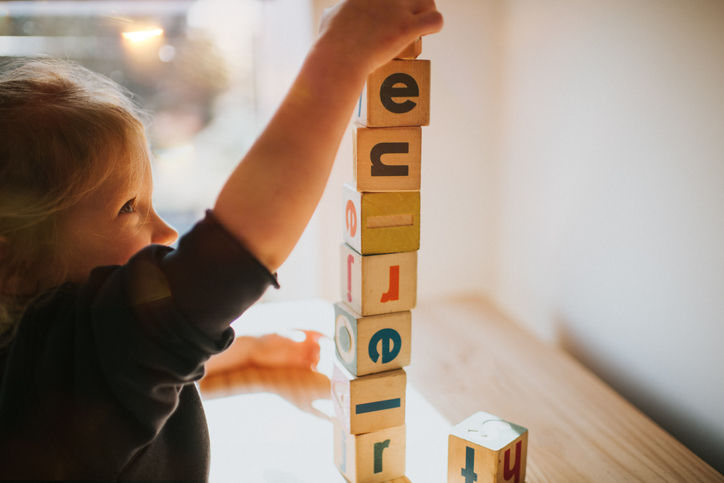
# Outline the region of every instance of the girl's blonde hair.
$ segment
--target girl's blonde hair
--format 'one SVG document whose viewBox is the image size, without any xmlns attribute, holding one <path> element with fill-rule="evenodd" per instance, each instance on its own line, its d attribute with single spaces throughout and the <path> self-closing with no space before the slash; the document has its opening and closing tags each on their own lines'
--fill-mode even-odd
<svg viewBox="0 0 724 483">
<path fill-rule="evenodd" d="M 100 185 L 112 172 L 116 161 L 132 156 L 147 155 L 143 121 L 146 117 L 133 102 L 128 92 L 111 80 L 71 62 L 42 58 L 14 60 L 0 64 L 0 347 L 11 338 L 18 319 L 29 302 L 36 296 L 64 280 L 66 269 L 59 255 L 58 216 Z"/>
</svg>

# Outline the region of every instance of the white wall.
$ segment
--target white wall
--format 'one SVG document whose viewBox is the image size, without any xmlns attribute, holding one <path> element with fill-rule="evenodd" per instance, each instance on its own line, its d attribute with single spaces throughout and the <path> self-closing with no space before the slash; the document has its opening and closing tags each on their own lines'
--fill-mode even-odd
<svg viewBox="0 0 724 483">
<path fill-rule="evenodd" d="M 724 357 L 721 350 L 724 339 L 724 1 L 636 1 L 580 2 L 507 0 L 503 13 L 501 119 L 496 267 L 493 296 L 506 311 L 545 338 L 559 343 L 707 461 L 724 471 Z"/>
</svg>

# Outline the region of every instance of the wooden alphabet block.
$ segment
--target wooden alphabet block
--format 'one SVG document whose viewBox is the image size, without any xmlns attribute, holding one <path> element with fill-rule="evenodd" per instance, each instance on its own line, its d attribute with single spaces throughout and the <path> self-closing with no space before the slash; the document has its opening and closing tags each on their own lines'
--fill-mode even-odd
<svg viewBox="0 0 724 483">
<path fill-rule="evenodd" d="M 381 128 L 367 128 L 358 126 L 353 137 L 354 150 L 353 163 L 356 190 L 361 192 L 380 191 L 419 191 L 421 175 L 421 127 Z"/>
<path fill-rule="evenodd" d="M 331 382 L 332 401 L 335 408 L 335 415 L 346 432 L 353 434 L 359 434 L 377 431 L 382 429 L 405 424 L 405 402 L 406 374 L 404 370 L 400 369 L 358 377 L 353 376 L 337 362 L 335 362 Z"/>
<path fill-rule="evenodd" d="M 338 469 L 347 480 L 353 483 L 363 483 L 385 482 L 392 481 L 397 482 L 399 478 L 404 478 L 400 482 L 409 481 L 403 476 L 405 472 L 405 461 L 406 429 L 404 425 L 393 427 L 370 433 L 355 435 L 345 432 L 338 422 L 333 420 L 334 442 L 334 461 Z"/>
<path fill-rule="evenodd" d="M 420 243 L 420 193 L 416 191 L 404 192 L 359 193 L 351 185 L 345 184 L 343 192 L 345 222 L 344 241 L 363 255 L 417 251 Z"/>
<path fill-rule="evenodd" d="M 404 49 L 395 57 L 398 59 L 415 59 L 421 54 L 422 50 L 422 40 L 419 36 L 415 41 L 410 44 Z"/>
<path fill-rule="evenodd" d="M 371 73 L 368 77 L 358 104 L 357 119 L 360 124 L 370 127 L 422 126 L 429 124 L 430 112 L 430 60 L 393 60 Z"/>
<path fill-rule="evenodd" d="M 364 317 L 356 313 L 340 302 L 335 305 L 335 344 L 337 357 L 340 362 L 352 375 L 357 376 L 381 372 L 404 367 L 410 364 L 411 341 L 411 312 L 408 311 Z"/>
<path fill-rule="evenodd" d="M 525 479 L 528 433 L 526 428 L 508 422 L 485 412 L 478 412 L 455 426 L 449 436 L 448 453 L 448 483 L 524 483 Z"/>
<path fill-rule="evenodd" d="M 341 289 L 342 301 L 362 316 L 405 311 L 414 308 L 416 303 L 417 275 L 417 251 L 364 256 L 346 244 L 342 244 L 340 252 L 341 256 Z"/>
</svg>

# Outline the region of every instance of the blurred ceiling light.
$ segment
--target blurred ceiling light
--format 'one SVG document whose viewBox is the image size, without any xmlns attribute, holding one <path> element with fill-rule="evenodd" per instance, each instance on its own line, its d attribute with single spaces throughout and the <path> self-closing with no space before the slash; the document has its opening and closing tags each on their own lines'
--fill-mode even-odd
<svg viewBox="0 0 724 483">
<path fill-rule="evenodd" d="M 128 40 L 133 43 L 141 43 L 149 40 L 155 38 L 162 36 L 165 31 L 161 28 L 150 28 L 146 29 L 131 31 L 126 31 L 121 34 L 124 39 Z"/>
</svg>

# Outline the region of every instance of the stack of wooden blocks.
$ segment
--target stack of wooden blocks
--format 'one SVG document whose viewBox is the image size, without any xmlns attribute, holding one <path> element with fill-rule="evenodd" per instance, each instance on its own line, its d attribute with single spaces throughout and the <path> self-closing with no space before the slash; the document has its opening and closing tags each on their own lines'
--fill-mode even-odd
<svg viewBox="0 0 724 483">
<path fill-rule="evenodd" d="M 331 385 L 336 417 L 334 424 L 335 464 L 344 477 L 351 482 L 409 481 L 405 476 L 406 438 L 405 415 L 406 373 L 402 368 L 410 364 L 411 342 L 411 309 L 415 307 L 417 287 L 417 253 L 420 241 L 421 126 L 429 124 L 430 61 L 417 59 L 422 50 L 420 38 L 391 61 L 369 75 L 359 103 L 354 138 L 354 186 L 344 186 L 345 243 L 341 247 L 341 283 L 342 301 L 335 305 L 335 330 L 336 360 Z"/>
</svg>

